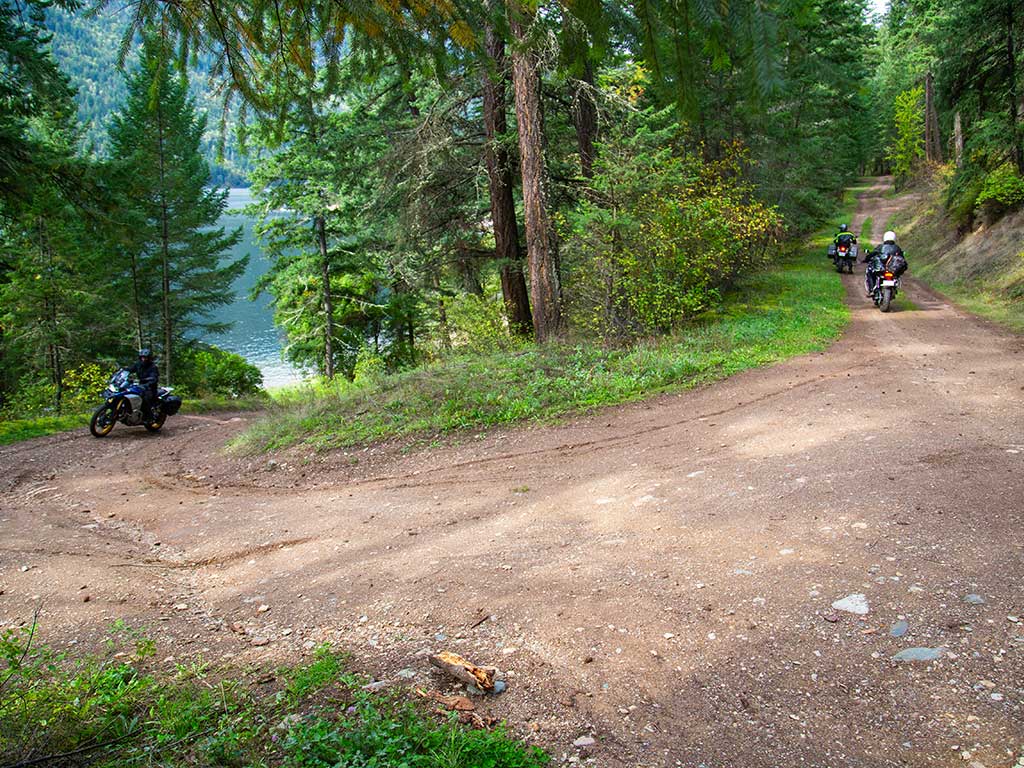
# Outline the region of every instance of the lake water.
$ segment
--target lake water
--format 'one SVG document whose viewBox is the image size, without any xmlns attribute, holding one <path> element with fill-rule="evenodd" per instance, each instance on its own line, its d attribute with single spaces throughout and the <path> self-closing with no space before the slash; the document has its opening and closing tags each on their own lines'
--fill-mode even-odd
<svg viewBox="0 0 1024 768">
<path fill-rule="evenodd" d="M 256 301 L 250 300 L 249 295 L 258 278 L 269 270 L 271 262 L 261 251 L 253 231 L 253 220 L 237 210 L 253 201 L 248 189 L 230 189 L 227 210 L 218 223 L 229 231 L 241 225 L 243 234 L 241 240 L 231 253 L 231 258 L 236 259 L 247 254 L 251 257 L 247 269 L 234 285 L 235 299 L 232 304 L 219 308 L 214 315 L 214 320 L 234 323 L 230 331 L 206 339 L 211 343 L 226 350 L 240 354 L 261 370 L 266 388 L 300 382 L 302 373 L 282 358 L 283 336 L 274 324 L 269 294 L 261 295 Z"/>
</svg>

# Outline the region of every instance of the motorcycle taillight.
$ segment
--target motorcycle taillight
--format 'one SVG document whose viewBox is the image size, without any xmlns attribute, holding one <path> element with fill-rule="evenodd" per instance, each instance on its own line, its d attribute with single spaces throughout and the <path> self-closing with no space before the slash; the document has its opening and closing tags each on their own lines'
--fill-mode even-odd
<svg viewBox="0 0 1024 768">
<path fill-rule="evenodd" d="M 893 279 L 894 277 L 893 273 L 889 272 L 885 272 L 884 274 L 884 278 L 887 279 Z"/>
</svg>

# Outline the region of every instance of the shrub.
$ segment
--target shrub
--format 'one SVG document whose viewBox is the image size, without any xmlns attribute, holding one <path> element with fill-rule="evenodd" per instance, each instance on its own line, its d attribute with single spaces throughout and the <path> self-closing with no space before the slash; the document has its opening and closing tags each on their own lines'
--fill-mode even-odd
<svg viewBox="0 0 1024 768">
<path fill-rule="evenodd" d="M 353 369 L 353 382 L 358 384 L 377 380 L 387 373 L 387 362 L 383 357 L 368 346 L 363 346 L 357 355 Z"/>
<path fill-rule="evenodd" d="M 105 388 L 108 380 L 112 372 L 109 367 L 104 367 L 96 363 L 84 363 L 67 371 L 64 376 L 64 410 L 71 413 L 88 411 L 98 405 L 100 401 L 100 394 Z"/>
<path fill-rule="evenodd" d="M 247 361 L 240 355 L 223 350 L 211 345 L 204 345 L 188 350 L 179 356 L 176 383 L 184 390 L 198 396 L 222 395 L 235 398 L 258 393 L 262 386 L 262 375 L 258 368 Z"/>
<path fill-rule="evenodd" d="M 976 199 L 976 205 L 985 207 L 995 213 L 1001 213 L 1014 208 L 1024 203 L 1024 180 L 1010 163 L 1005 163 L 986 175 Z"/>
<path fill-rule="evenodd" d="M 509 331 L 504 308 L 500 299 L 492 299 L 472 294 L 461 294 L 451 298 L 447 305 L 448 324 L 454 348 L 472 352 L 485 353 L 512 348 L 518 343 Z"/>
<path fill-rule="evenodd" d="M 607 339 L 667 332 L 683 321 L 719 303 L 720 293 L 738 274 L 759 265 L 782 226 L 777 210 L 754 199 L 750 187 L 741 180 L 747 154 L 739 144 L 723 147 L 723 160 L 710 163 L 676 149 L 669 113 L 644 112 L 610 129 L 607 140 L 600 148 L 592 182 L 578 206 L 558 222 L 565 241 L 564 262 L 573 324 Z"/>
</svg>

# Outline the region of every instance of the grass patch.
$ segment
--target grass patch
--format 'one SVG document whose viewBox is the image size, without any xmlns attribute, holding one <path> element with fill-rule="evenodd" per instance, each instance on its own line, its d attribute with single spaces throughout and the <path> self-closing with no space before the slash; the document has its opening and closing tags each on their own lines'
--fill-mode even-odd
<svg viewBox="0 0 1024 768">
<path fill-rule="evenodd" d="M 0 752 L 6 765 L 91 765 L 97 768 L 209 766 L 267 768 L 330 768 L 334 766 L 404 766 L 408 768 L 538 768 L 549 763 L 546 754 L 513 740 L 503 729 L 476 730 L 460 726 L 453 715 L 439 720 L 398 693 L 373 693 L 363 689 L 366 680 L 345 671 L 344 658 L 326 646 L 319 649 L 310 663 L 275 670 L 269 684 L 257 685 L 233 679 L 229 670 L 213 671 L 199 660 L 178 666 L 173 673 L 161 674 L 147 670 L 147 660 L 155 654 L 155 644 L 122 624 L 116 624 L 103 652 L 77 659 L 31 643 L 30 632 L 9 630 L 0 635 Z"/>
<path fill-rule="evenodd" d="M 862 242 L 861 248 L 867 248 L 869 243 L 872 238 L 873 228 L 873 217 L 868 216 L 863 222 L 858 240 Z"/>
<path fill-rule="evenodd" d="M 929 280 L 926 270 L 919 270 L 919 277 L 963 309 L 1019 333 L 1024 333 L 1024 298 L 1014 298 L 1006 295 L 1001 286 L 982 283 L 946 283 Z"/>
<path fill-rule="evenodd" d="M 246 452 L 273 450 L 301 444 L 320 449 L 340 448 L 387 438 L 428 435 L 528 420 L 545 420 L 645 398 L 658 393 L 695 387 L 752 368 L 823 348 L 839 336 L 849 317 L 842 285 L 823 256 L 832 232 L 824 230 L 800 248 L 792 248 L 768 271 L 748 276 L 726 296 L 722 306 L 668 338 L 622 349 L 589 345 L 529 345 L 517 351 L 456 357 L 371 382 L 322 384 L 275 393 L 269 413 L 233 442 L 233 448 Z M 853 197 L 848 195 L 844 207 L 852 207 Z"/>
<path fill-rule="evenodd" d="M 0 445 L 5 445 L 52 434 L 88 427 L 92 412 L 69 414 L 57 416 L 40 416 L 35 418 L 17 419 L 0 418 Z M 238 398 L 220 397 L 209 397 L 195 400 L 186 398 L 179 414 L 193 414 L 226 411 L 245 411 L 258 410 L 266 407 L 269 401 L 268 395 Z M 178 416 L 168 417 L 172 422 Z M 97 397 L 97 406 L 101 403 Z"/>
<path fill-rule="evenodd" d="M 50 416 L 28 419 L 0 419 L 0 445 L 6 445 L 38 437 L 79 428 L 88 425 L 89 415 L 76 414 L 72 415 Z"/>
</svg>

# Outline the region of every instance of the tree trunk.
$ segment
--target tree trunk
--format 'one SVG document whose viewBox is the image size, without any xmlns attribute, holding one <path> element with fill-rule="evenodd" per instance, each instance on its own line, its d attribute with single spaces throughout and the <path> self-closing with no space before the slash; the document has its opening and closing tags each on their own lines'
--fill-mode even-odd
<svg viewBox="0 0 1024 768">
<path fill-rule="evenodd" d="M 595 157 L 595 144 L 598 127 L 598 115 L 594 95 L 594 73 L 592 63 L 588 57 L 585 63 L 582 77 L 575 89 L 573 100 L 572 120 L 575 128 L 582 175 L 588 180 L 593 177 L 593 164 Z"/>
<path fill-rule="evenodd" d="M 548 211 L 544 149 L 543 117 L 541 112 L 539 64 L 536 56 L 526 49 L 526 22 L 532 21 L 533 14 L 521 7 L 510 13 L 510 25 L 516 44 L 512 56 L 513 81 L 515 96 L 515 111 L 518 127 L 529 277 L 535 336 L 538 342 L 546 342 L 556 337 L 562 329 L 561 295 L 557 265 L 557 246 Z"/>
<path fill-rule="evenodd" d="M 961 167 L 963 163 L 964 145 L 964 138 L 962 126 L 961 113 L 957 111 L 954 117 L 954 154 L 957 167 Z"/>
<path fill-rule="evenodd" d="M 495 256 L 499 260 L 503 298 L 510 330 L 515 334 L 527 336 L 532 332 L 532 317 L 526 283 L 523 274 L 513 191 L 513 177 L 508 151 L 501 142 L 507 132 L 506 109 L 506 88 L 505 45 L 492 26 L 488 24 L 485 44 L 494 72 L 485 72 L 483 80 L 483 114 L 486 137 L 485 159 L 488 175 L 491 211 L 495 242 Z"/>
<path fill-rule="evenodd" d="M 441 339 L 442 348 L 446 351 L 450 351 L 452 347 L 451 332 L 449 327 L 445 297 L 441 289 L 440 279 L 437 271 L 432 271 L 432 286 L 437 295 L 438 327 Z"/>
<path fill-rule="evenodd" d="M 1009 115 L 1012 146 L 1011 151 L 1018 174 L 1024 175 L 1024 152 L 1018 128 L 1018 97 L 1016 81 L 1016 48 L 1014 36 L 1014 2 L 1006 2 L 1006 61 L 1009 85 Z"/>
<path fill-rule="evenodd" d="M 172 378 L 172 355 L 171 351 L 172 337 L 172 325 L 170 309 L 170 278 L 168 224 L 168 210 L 165 202 L 162 206 L 163 223 L 162 228 L 162 281 L 163 303 L 164 335 L 164 356 L 166 384 L 170 385 Z"/>
<path fill-rule="evenodd" d="M 934 95 L 934 81 L 932 73 L 928 71 L 925 78 L 925 139 L 926 161 L 933 163 L 942 163 L 942 158 L 941 142 L 939 134 L 938 121 Z"/>
<path fill-rule="evenodd" d="M 45 223 L 42 217 L 37 217 L 37 234 L 40 248 L 45 258 L 46 265 L 45 269 L 47 290 L 47 295 L 44 301 L 46 321 L 49 326 L 49 342 L 47 346 L 47 355 L 53 383 L 55 387 L 54 404 L 57 414 L 61 413 L 63 394 L 63 374 L 60 350 L 60 328 L 57 309 L 57 290 L 54 284 L 55 267 L 52 248 L 49 241 Z"/>
<path fill-rule="evenodd" d="M 329 380 L 333 379 L 335 374 L 333 347 L 334 324 L 333 319 L 333 303 L 331 294 L 329 253 L 327 246 L 325 222 L 324 216 L 320 214 L 315 217 L 315 228 L 321 264 L 321 276 L 323 284 L 322 297 L 325 316 L 324 349 L 324 365 L 325 377 Z"/>
<path fill-rule="evenodd" d="M 460 242 L 455 245 L 456 255 L 456 268 L 465 293 L 483 297 L 484 292 L 479 276 L 479 268 L 475 261 L 469 254 L 467 244 Z"/>
</svg>

